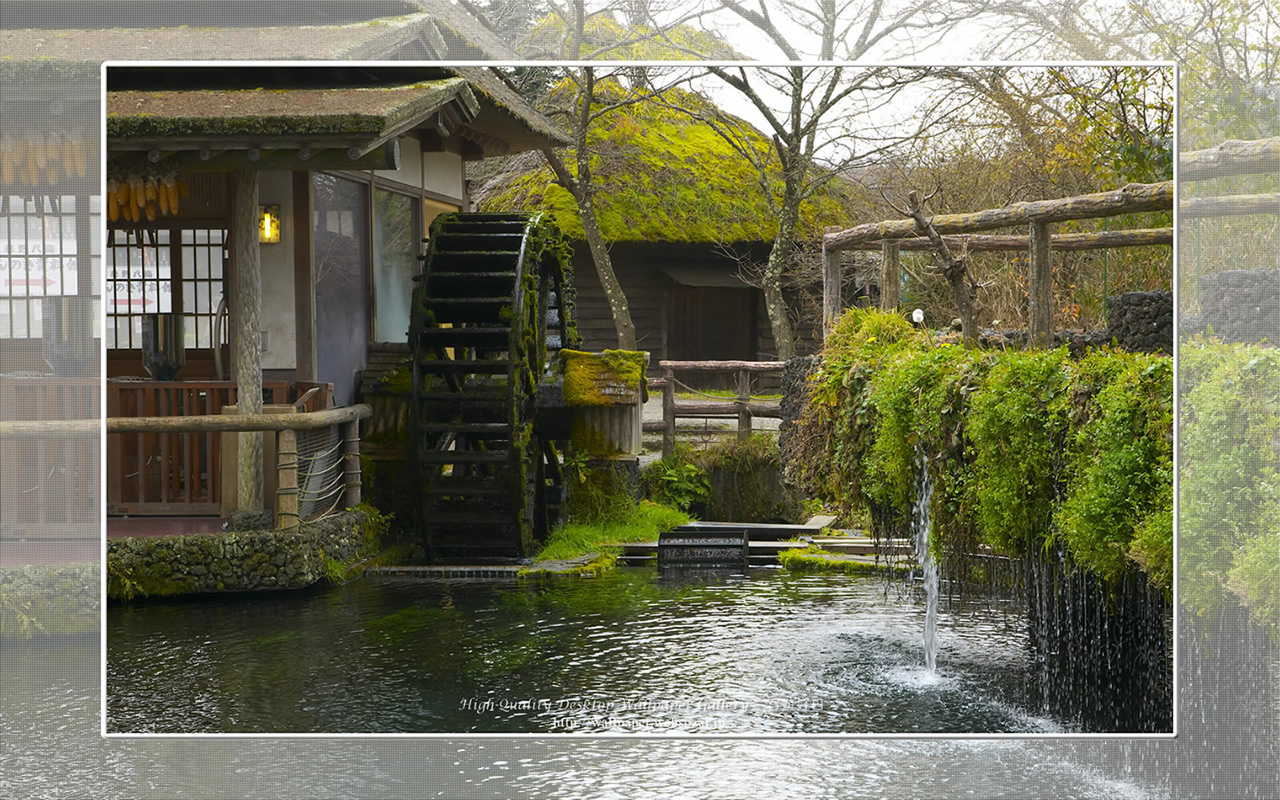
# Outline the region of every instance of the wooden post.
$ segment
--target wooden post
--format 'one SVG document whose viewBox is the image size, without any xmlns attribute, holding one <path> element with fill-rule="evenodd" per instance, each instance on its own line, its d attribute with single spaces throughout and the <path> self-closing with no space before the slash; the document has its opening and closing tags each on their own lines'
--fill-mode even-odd
<svg viewBox="0 0 1280 800">
<path fill-rule="evenodd" d="M 828 249 L 824 242 L 823 249 L 823 331 L 824 341 L 834 326 L 842 308 L 842 279 L 840 259 L 842 254 L 838 251 Z M 839 229 L 829 227 L 828 232 Z"/>
<path fill-rule="evenodd" d="M 261 289 L 261 269 L 258 236 L 258 173 L 250 169 L 240 169 L 234 171 L 231 230 L 235 275 L 235 289 L 232 299 L 231 317 L 235 330 L 234 364 L 239 414 L 259 414 L 262 410 L 262 386 L 260 345 Z M 257 511 L 263 509 L 263 445 L 261 432 L 241 432 L 238 437 L 237 494 L 239 510 Z"/>
<path fill-rule="evenodd" d="M 1029 311 L 1028 348 L 1048 348 L 1052 346 L 1053 334 L 1053 303 L 1050 246 L 1050 236 L 1047 222 L 1034 222 L 1030 224 Z"/>
<path fill-rule="evenodd" d="M 748 406 L 750 399 L 750 373 L 746 370 L 738 370 L 737 375 L 737 397 L 736 402 L 738 417 L 738 441 L 744 441 L 748 439 L 752 431 L 752 414 Z"/>
<path fill-rule="evenodd" d="M 353 508 L 362 501 L 361 486 L 362 478 L 359 447 L 359 419 L 355 419 L 342 426 L 344 440 L 343 444 L 345 477 L 345 492 L 344 501 L 347 508 Z"/>
<path fill-rule="evenodd" d="M 901 303 L 900 264 L 900 240 L 885 240 L 881 243 L 882 251 L 881 299 L 880 307 L 883 311 L 896 311 Z"/>
<path fill-rule="evenodd" d="M 298 459 L 296 430 L 286 429 L 278 432 L 277 447 L 277 503 L 276 520 L 277 528 L 281 530 L 290 530 L 298 528 L 299 520 Z"/>
<path fill-rule="evenodd" d="M 670 456 L 674 451 L 676 421 L 675 414 L 674 387 L 674 373 L 672 367 L 666 367 L 664 371 L 663 404 L 663 419 L 664 423 L 663 446 L 663 457 Z"/>
<path fill-rule="evenodd" d="M 317 381 L 315 334 L 314 223 L 312 219 L 312 210 L 314 206 L 312 172 L 295 171 L 292 180 L 293 215 L 294 281 L 295 291 L 296 381 Z"/>
</svg>

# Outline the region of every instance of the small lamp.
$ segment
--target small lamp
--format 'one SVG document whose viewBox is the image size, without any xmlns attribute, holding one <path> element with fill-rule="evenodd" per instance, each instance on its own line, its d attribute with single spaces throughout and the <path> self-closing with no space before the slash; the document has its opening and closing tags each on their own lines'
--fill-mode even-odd
<svg viewBox="0 0 1280 800">
<path fill-rule="evenodd" d="M 259 205 L 259 243 L 278 243 L 280 239 L 280 214 L 279 205 Z"/>
</svg>

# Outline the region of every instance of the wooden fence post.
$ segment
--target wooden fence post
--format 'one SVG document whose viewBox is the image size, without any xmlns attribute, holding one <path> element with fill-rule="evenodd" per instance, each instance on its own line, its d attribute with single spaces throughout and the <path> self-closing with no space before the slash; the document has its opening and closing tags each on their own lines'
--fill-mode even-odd
<svg viewBox="0 0 1280 800">
<path fill-rule="evenodd" d="M 824 341 L 834 325 L 841 311 L 842 305 L 842 278 L 840 261 L 841 253 L 837 250 L 829 250 L 824 241 L 823 249 L 823 335 Z M 839 228 L 828 228 L 829 233 Z"/>
<path fill-rule="evenodd" d="M 345 481 L 344 503 L 347 508 L 353 508 L 361 502 L 362 498 L 361 484 L 362 480 L 359 446 L 359 419 L 354 419 L 342 426 L 344 442 L 343 442 Z"/>
<path fill-rule="evenodd" d="M 887 311 L 896 311 L 901 303 L 900 264 L 899 256 L 900 252 L 900 240 L 883 240 L 882 247 L 881 300 L 880 305 L 881 309 Z"/>
<path fill-rule="evenodd" d="M 664 423 L 663 444 L 663 457 L 669 457 L 674 451 L 676 422 L 675 415 L 674 386 L 674 373 L 672 367 L 666 367 L 664 371 L 663 404 L 663 419 Z"/>
<path fill-rule="evenodd" d="M 1028 348 L 1047 348 L 1052 346 L 1053 336 L 1053 300 L 1051 266 L 1050 235 L 1047 222 L 1037 222 L 1030 223 L 1029 251 L 1029 315 Z"/>
<path fill-rule="evenodd" d="M 752 431 L 752 414 L 748 406 L 750 399 L 750 383 L 751 379 L 750 372 L 744 369 L 737 372 L 737 396 L 736 400 L 738 419 L 738 441 L 744 441 L 748 439 Z"/>
<path fill-rule="evenodd" d="M 277 505 L 276 520 L 277 528 L 281 530 L 295 530 L 299 525 L 298 457 L 296 431 L 292 429 L 285 429 L 278 432 L 277 447 Z"/>
</svg>

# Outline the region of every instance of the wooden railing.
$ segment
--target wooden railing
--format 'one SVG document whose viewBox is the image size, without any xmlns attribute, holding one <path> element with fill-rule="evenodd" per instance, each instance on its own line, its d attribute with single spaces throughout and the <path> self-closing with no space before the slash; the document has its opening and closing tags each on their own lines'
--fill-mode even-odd
<svg viewBox="0 0 1280 800">
<path fill-rule="evenodd" d="M 232 433 L 261 431 L 277 433 L 276 455 L 276 519 L 278 529 L 295 528 L 302 519 L 321 516 L 337 508 L 339 503 L 349 507 L 360 503 L 359 419 L 368 418 L 373 411 L 367 404 L 311 412 L 260 414 L 199 415 L 176 417 L 109 417 L 105 423 L 108 436 L 183 435 Z M 304 468 L 299 459 L 298 436 L 300 432 L 335 428 L 339 431 L 341 457 L 331 466 Z M 312 482 L 318 485 L 332 484 L 342 487 L 330 503 L 309 516 L 303 513 L 301 497 Z"/>
<path fill-rule="evenodd" d="M 100 381 L 92 378 L 32 377 L 0 377 L 0 411 L 5 419 L 0 426 L 0 536 L 66 538 L 73 535 L 72 528 L 98 526 L 100 518 Z"/>
<path fill-rule="evenodd" d="M 736 418 L 738 440 L 744 440 L 751 435 L 753 417 L 781 418 L 780 400 L 753 400 L 751 393 L 752 377 L 773 374 L 780 375 L 786 362 L 715 361 L 662 361 L 658 362 L 664 377 L 649 381 L 650 390 L 661 390 L 663 399 L 663 419 L 661 423 L 645 423 L 644 428 L 649 431 L 659 430 L 663 431 L 663 455 L 668 457 L 674 450 L 677 418 Z M 737 396 L 731 400 L 707 400 L 677 403 L 675 395 L 677 383 L 676 372 L 692 371 L 734 374 Z"/>
<path fill-rule="evenodd" d="M 117 515 L 177 514 L 192 515 L 217 515 L 221 509 L 221 441 L 214 433 L 178 429 L 107 437 L 107 513 Z M 106 390 L 107 418 L 166 418 L 221 414 L 224 407 L 236 404 L 236 384 L 231 381 L 108 381 Z M 278 382 L 264 382 L 264 405 L 289 405 L 310 388 L 319 387 L 308 400 L 308 411 L 328 407 L 331 385 Z"/>
</svg>

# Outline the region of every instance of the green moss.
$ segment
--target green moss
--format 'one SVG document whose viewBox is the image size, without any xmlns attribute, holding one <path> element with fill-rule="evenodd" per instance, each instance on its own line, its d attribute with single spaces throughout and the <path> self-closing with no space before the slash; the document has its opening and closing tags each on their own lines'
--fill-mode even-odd
<svg viewBox="0 0 1280 800">
<path fill-rule="evenodd" d="M 1075 563 L 1107 581 L 1117 581 L 1126 570 L 1141 569 L 1153 585 L 1169 589 L 1172 577 L 1172 362 L 1168 357 L 1096 350 L 1073 362 L 1065 351 L 985 352 L 932 344 L 893 314 L 854 310 L 836 325 L 810 383 L 811 400 L 798 423 L 790 477 L 814 495 L 831 503 L 845 518 L 867 513 L 878 536 L 906 536 L 919 469 L 929 469 L 934 483 L 931 511 L 936 557 L 972 553 L 980 543 L 1013 555 L 1061 545 Z"/>
<path fill-rule="evenodd" d="M 892 564 L 885 562 L 872 562 L 842 557 L 838 554 L 829 552 L 815 546 L 802 549 L 789 549 L 780 551 L 778 557 L 780 565 L 785 569 L 793 571 L 856 574 L 880 573 L 886 571 L 906 572 L 910 569 L 909 565 Z"/>
<path fill-rule="evenodd" d="M 534 569 L 541 561 L 574 559 L 591 553 L 609 553 L 611 545 L 629 542 L 656 541 L 659 533 L 690 521 L 688 515 L 678 510 L 647 501 L 630 501 L 611 508 L 610 514 L 594 517 L 588 521 L 574 520 L 560 526 L 549 535 L 547 542 L 534 558 Z"/>
<path fill-rule="evenodd" d="M 777 231 L 776 217 L 761 187 L 755 167 L 708 125 L 657 103 L 641 102 L 602 115 L 589 131 L 587 142 L 596 155 L 591 166 L 596 187 L 595 208 L 604 237 L 611 241 L 669 241 L 692 242 L 771 241 Z M 483 190 L 477 204 L 480 211 L 538 210 L 551 214 L 568 237 L 580 240 L 585 236 L 575 199 L 556 181 L 549 167 L 541 165 L 520 174 L 504 175 Z M 799 236 L 809 238 L 817 237 L 827 225 L 846 224 L 856 200 L 850 187 L 836 182 L 801 205 Z M 704 114 L 716 111 L 707 100 L 691 92 L 672 91 L 663 96 L 666 101 Z M 747 145 L 768 161 L 772 146 L 768 138 L 751 130 Z M 602 101 L 620 98 L 621 90 L 609 83 L 599 87 Z M 552 93 L 551 105 L 569 102 L 568 88 Z M 576 171 L 576 157 L 571 150 L 563 158 L 571 171 Z"/>
<path fill-rule="evenodd" d="M 560 350 L 564 381 L 564 396 L 566 404 L 571 407 L 604 406 L 632 402 L 641 391 L 645 379 L 646 353 L 637 351 L 606 350 L 601 353 L 591 353 L 568 349 Z"/>
</svg>

